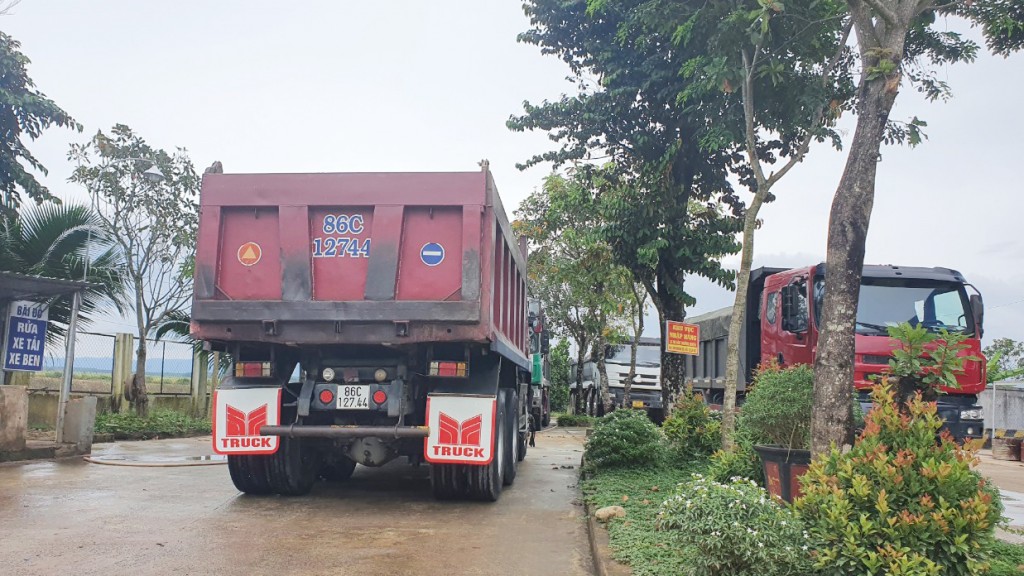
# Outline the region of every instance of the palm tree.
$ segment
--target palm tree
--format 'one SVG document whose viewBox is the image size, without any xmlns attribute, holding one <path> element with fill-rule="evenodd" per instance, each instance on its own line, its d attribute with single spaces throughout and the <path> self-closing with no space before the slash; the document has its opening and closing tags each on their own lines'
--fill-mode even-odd
<svg viewBox="0 0 1024 576">
<path fill-rule="evenodd" d="M 79 315 L 79 326 L 87 326 L 96 315 L 111 306 L 120 313 L 125 292 L 125 279 L 120 256 L 113 244 L 100 228 L 98 216 L 86 205 L 45 203 L 40 205 L 23 208 L 17 215 L 0 216 L 0 270 L 59 279 L 84 280 L 93 285 L 83 292 Z M 64 338 L 71 313 L 71 297 L 60 297 L 49 303 L 49 327 L 47 333 L 47 339 L 56 342 Z"/>
</svg>

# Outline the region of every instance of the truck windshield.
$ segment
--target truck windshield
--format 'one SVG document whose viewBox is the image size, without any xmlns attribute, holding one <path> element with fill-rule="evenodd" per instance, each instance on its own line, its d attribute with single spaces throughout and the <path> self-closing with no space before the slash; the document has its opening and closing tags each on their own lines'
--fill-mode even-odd
<svg viewBox="0 0 1024 576">
<path fill-rule="evenodd" d="M 973 321 L 965 291 L 959 283 L 908 279 L 862 278 L 856 322 L 856 333 L 864 335 L 887 335 L 887 327 L 906 322 L 914 326 L 920 325 L 933 332 L 943 329 L 953 332 L 973 333 Z M 815 284 L 815 320 L 819 326 L 824 287 L 820 279 Z"/>
<path fill-rule="evenodd" d="M 640 345 L 637 349 L 637 366 L 656 367 L 660 365 L 660 347 Z M 611 363 L 629 365 L 630 361 L 630 346 L 626 345 L 613 346 L 606 357 L 606 362 Z"/>
</svg>

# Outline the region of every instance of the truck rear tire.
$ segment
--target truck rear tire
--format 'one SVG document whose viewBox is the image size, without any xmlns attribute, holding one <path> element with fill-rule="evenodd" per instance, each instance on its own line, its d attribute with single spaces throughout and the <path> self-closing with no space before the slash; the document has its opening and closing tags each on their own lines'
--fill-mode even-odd
<svg viewBox="0 0 1024 576">
<path fill-rule="evenodd" d="M 234 485 L 241 492 L 252 495 L 266 495 L 274 492 L 267 474 L 267 464 L 268 456 L 256 456 L 228 455 L 227 459 L 229 474 Z"/>
<path fill-rule="evenodd" d="M 541 423 L 542 429 L 550 426 L 551 422 L 551 415 L 550 411 L 543 413 Z"/>
<path fill-rule="evenodd" d="M 269 478 L 274 491 L 281 495 L 294 496 L 305 495 L 311 490 L 316 479 L 319 464 L 313 451 L 299 438 L 290 438 L 281 436 L 279 450 L 268 459 Z"/>
<path fill-rule="evenodd" d="M 506 409 L 506 416 L 505 421 L 507 442 L 505 442 L 506 450 L 504 461 L 503 480 L 503 486 L 512 486 L 517 474 L 518 462 L 523 458 L 519 456 L 524 452 L 525 444 L 519 430 L 520 416 L 519 412 L 518 395 L 514 389 L 505 389 L 503 393 Z"/>
<path fill-rule="evenodd" d="M 492 502 L 497 501 L 502 492 L 506 453 L 506 444 L 509 440 L 505 432 L 506 426 L 501 425 L 506 419 L 506 406 L 502 395 L 499 391 L 498 397 L 493 450 L 493 457 L 490 464 L 485 466 L 464 466 L 468 469 L 467 480 L 467 495 L 469 499 Z"/>
</svg>

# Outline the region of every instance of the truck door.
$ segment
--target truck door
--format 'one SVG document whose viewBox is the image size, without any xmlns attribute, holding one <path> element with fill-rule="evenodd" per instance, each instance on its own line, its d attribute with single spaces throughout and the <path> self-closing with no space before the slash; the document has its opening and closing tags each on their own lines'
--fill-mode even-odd
<svg viewBox="0 0 1024 576">
<path fill-rule="evenodd" d="M 781 328 L 778 332 L 778 341 L 775 347 L 775 359 L 781 366 L 792 366 L 798 364 L 809 364 L 813 363 L 808 296 L 808 283 L 806 277 L 798 277 L 781 289 Z"/>
</svg>

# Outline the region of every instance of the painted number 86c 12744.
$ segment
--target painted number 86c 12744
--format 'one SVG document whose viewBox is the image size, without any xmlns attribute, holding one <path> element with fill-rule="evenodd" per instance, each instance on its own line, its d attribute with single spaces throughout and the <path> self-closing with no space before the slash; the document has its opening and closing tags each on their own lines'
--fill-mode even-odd
<svg viewBox="0 0 1024 576">
<path fill-rule="evenodd" d="M 370 252 L 371 240 L 348 236 L 326 236 L 313 238 L 313 258 L 349 257 L 354 258 L 367 258 Z M 365 230 L 363 215 L 357 214 L 351 215 L 345 214 L 327 214 L 323 219 L 322 232 L 326 235 L 344 235 L 349 234 L 355 236 L 362 234 Z"/>
</svg>

